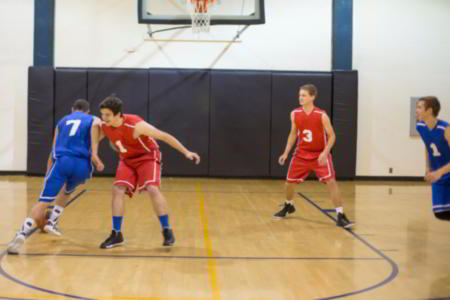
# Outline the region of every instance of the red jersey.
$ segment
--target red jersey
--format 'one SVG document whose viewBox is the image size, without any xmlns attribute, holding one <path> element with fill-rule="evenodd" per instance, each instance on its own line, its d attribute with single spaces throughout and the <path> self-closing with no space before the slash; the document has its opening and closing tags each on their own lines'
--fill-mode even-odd
<svg viewBox="0 0 450 300">
<path fill-rule="evenodd" d="M 139 116 L 130 114 L 123 114 L 124 123 L 119 127 L 113 127 L 102 123 L 102 127 L 103 131 L 108 138 L 116 147 L 119 151 L 121 161 L 122 160 L 136 157 L 141 155 L 150 153 L 154 151 L 158 151 L 159 147 L 157 143 L 153 138 L 146 136 L 139 136 L 137 139 L 133 138 L 133 133 L 136 123 L 143 121 Z"/>
<path fill-rule="evenodd" d="M 295 124 L 297 128 L 297 145 L 295 153 L 296 157 L 307 160 L 312 160 L 317 159 L 326 146 L 327 140 L 327 136 L 322 123 L 322 116 L 326 112 L 316 107 L 308 114 L 307 114 L 302 107 L 293 110 Z"/>
</svg>

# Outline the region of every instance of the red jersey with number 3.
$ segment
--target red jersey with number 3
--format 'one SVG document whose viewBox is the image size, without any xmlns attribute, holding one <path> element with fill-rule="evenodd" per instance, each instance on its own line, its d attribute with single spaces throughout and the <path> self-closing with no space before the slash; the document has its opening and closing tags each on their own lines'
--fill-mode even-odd
<svg viewBox="0 0 450 300">
<path fill-rule="evenodd" d="M 146 136 L 139 136 L 137 139 L 133 137 L 133 132 L 136 124 L 144 120 L 137 115 L 127 114 L 123 114 L 124 123 L 119 127 L 113 127 L 108 125 L 103 122 L 102 127 L 103 131 L 108 138 L 116 147 L 119 151 L 121 161 L 129 158 L 133 158 L 141 155 L 150 153 L 154 151 L 158 151 L 159 147 L 157 143 L 153 138 Z"/>
<path fill-rule="evenodd" d="M 313 160 L 317 159 L 326 146 L 327 138 L 322 122 L 322 116 L 326 112 L 316 107 L 309 113 L 306 113 L 302 107 L 293 110 L 295 124 L 297 128 L 297 145 L 295 153 L 296 157 L 306 160 Z"/>
</svg>

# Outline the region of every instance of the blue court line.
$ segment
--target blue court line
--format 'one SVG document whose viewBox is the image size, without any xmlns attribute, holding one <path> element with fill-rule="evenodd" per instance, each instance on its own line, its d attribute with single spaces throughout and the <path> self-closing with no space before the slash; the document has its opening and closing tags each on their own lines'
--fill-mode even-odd
<svg viewBox="0 0 450 300">
<path fill-rule="evenodd" d="M 376 253 L 380 256 L 390 264 L 392 268 L 390 275 L 386 279 L 381 282 L 366 288 L 352 292 L 334 296 L 324 298 L 320 298 L 320 300 L 324 300 L 341 298 L 358 294 L 366 292 L 380 287 L 390 282 L 395 279 L 398 274 L 399 270 L 397 265 L 392 259 L 385 255 L 379 250 L 370 244 L 366 241 L 360 236 L 351 230 L 349 229 L 343 229 L 351 234 L 357 239 Z M 301 193 L 297 193 L 302 197 L 308 202 L 319 210 L 323 212 L 324 214 L 335 222 L 336 222 L 336 219 L 326 212 L 322 211 L 322 209 L 315 203 L 303 194 Z"/>
<path fill-rule="evenodd" d="M 383 260 L 383 258 L 375 257 L 372 258 L 368 257 L 335 257 L 337 258 L 329 257 L 246 257 L 206 256 L 173 256 L 151 255 L 119 255 L 87 254 L 62 254 L 40 253 L 26 253 L 18 255 L 25 256 L 36 256 L 43 257 L 41 256 L 64 257 L 92 257 L 97 258 L 101 257 L 106 258 L 139 258 L 174 259 L 202 259 L 209 260 L 207 259 L 230 260 L 341 260 L 345 261 L 364 260 L 368 261 L 375 260 L 373 261 Z"/>
<path fill-rule="evenodd" d="M 6 251 L 4 251 L 4 252 L 0 254 L 0 275 L 1 275 L 10 280 L 20 285 L 36 290 L 48 293 L 49 294 L 55 295 L 62 296 L 69 298 L 84 300 L 98 300 L 96 299 L 83 297 L 69 294 L 62 293 L 42 288 L 35 286 L 19 280 L 9 275 L 3 268 L 1 264 L 2 258 L 6 255 Z M 20 298 L 6 298 L 4 299 L 11 300 L 24 300 Z"/>
</svg>

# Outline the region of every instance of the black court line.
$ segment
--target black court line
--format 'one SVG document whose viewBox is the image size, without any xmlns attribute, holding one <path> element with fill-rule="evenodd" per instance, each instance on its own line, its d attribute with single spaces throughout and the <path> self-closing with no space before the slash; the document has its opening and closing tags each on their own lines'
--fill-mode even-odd
<svg viewBox="0 0 450 300">
<path fill-rule="evenodd" d="M 135 258 L 178 259 L 195 259 L 200 260 L 202 259 L 207 260 L 211 259 L 224 260 L 335 260 L 352 261 L 357 260 L 376 261 L 383 260 L 383 258 L 375 257 L 372 258 L 368 257 L 325 257 L 243 257 L 211 256 L 174 256 L 152 255 L 114 255 L 92 254 L 62 254 L 40 253 L 24 253 L 19 256 L 32 256 L 41 257 L 45 256 L 54 257 L 77 257 L 110 258 Z"/>
<path fill-rule="evenodd" d="M 354 295 L 366 292 L 380 287 L 390 282 L 395 279 L 398 274 L 399 270 L 397 264 L 390 258 L 384 254 L 378 249 L 373 246 L 356 233 L 349 229 L 343 229 L 351 234 L 357 239 L 372 250 L 391 265 L 392 270 L 390 274 L 387 278 L 380 282 L 376 284 L 363 289 L 347 293 L 329 297 L 324 298 L 320 298 L 320 300 L 336 299 Z M 324 214 L 335 222 L 337 220 L 329 214 L 330 213 L 325 212 L 315 203 L 303 194 L 301 193 L 297 193 L 302 197 L 308 202 Z"/>
<path fill-rule="evenodd" d="M 330 260 L 353 261 L 359 260 L 372 261 L 379 261 L 384 259 L 382 258 L 370 258 L 340 257 L 336 258 L 318 257 L 290 257 L 286 258 L 282 257 L 218 257 L 196 256 L 141 256 L 119 255 L 106 255 L 84 254 L 53 254 L 37 253 L 35 254 L 20 254 L 20 256 L 50 256 L 73 257 L 97 257 L 116 258 L 150 258 L 173 259 L 218 259 L 227 260 L 225 259 L 234 260 L 253 260 L 257 261 L 268 260 Z M 89 298 L 74 295 L 61 293 L 59 292 L 41 288 L 27 283 L 13 277 L 6 272 L 2 267 L 1 262 L 6 253 L 4 251 L 0 256 L 0 275 L 1 275 L 14 282 L 25 287 L 55 295 L 64 296 L 69 298 L 85 300 L 97 300 Z M 11 298 L 0 298 L 2 300 L 37 300 L 35 299 Z"/>
<path fill-rule="evenodd" d="M 66 208 L 67 207 L 73 202 L 87 191 L 87 189 L 85 189 L 81 191 L 73 197 L 66 203 L 64 207 Z M 38 230 L 38 227 L 36 227 L 32 229 L 27 236 L 27 238 L 31 236 L 33 234 Z M 53 208 L 53 204 L 52 206 L 48 206 L 52 208 Z"/>
<path fill-rule="evenodd" d="M 228 259 L 265 260 L 344 260 L 351 261 L 360 260 L 373 261 L 386 260 L 391 263 L 393 270 L 388 278 L 381 282 L 371 287 L 353 292 L 335 296 L 324 298 L 320 298 L 323 300 L 340 298 L 357 294 L 374 289 L 387 283 L 394 279 L 398 273 L 398 267 L 393 261 L 353 232 L 348 230 L 353 235 L 376 253 L 382 257 L 380 258 L 316 258 L 294 257 L 289 258 L 275 257 L 213 257 L 191 256 L 146 256 L 112 255 L 99 255 L 63 254 L 23 254 L 21 255 L 36 256 L 89 256 L 100 257 L 147 258 L 155 258 L 172 259 L 176 258 L 181 259 Z M 55 295 L 62 296 L 74 299 L 89 300 L 97 300 L 75 295 L 67 294 L 38 287 L 27 283 L 13 277 L 6 272 L 2 267 L 1 262 L 6 253 L 6 251 L 0 254 L 0 275 L 20 285 L 36 290 Z M 304 194 L 299 193 L 300 195 L 334 221 L 336 221 L 333 217 L 326 212 L 323 212 L 320 207 L 303 195 Z M 20 298 L 4 298 L 8 300 L 23 300 Z M 74 200 L 86 191 L 82 191 L 83 192 L 76 196 Z"/>
</svg>

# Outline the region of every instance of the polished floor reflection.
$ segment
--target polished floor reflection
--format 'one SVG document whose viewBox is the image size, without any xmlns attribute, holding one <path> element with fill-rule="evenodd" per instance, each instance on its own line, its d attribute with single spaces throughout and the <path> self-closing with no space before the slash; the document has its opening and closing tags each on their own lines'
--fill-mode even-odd
<svg viewBox="0 0 450 300">
<path fill-rule="evenodd" d="M 88 189 L 65 210 L 61 221 L 62 237 L 35 232 L 26 242 L 19 256 L 5 255 L 6 245 L 19 227 L 39 194 L 42 177 L 4 176 L 0 179 L 1 206 L 0 213 L 0 299 L 110 299 L 157 300 L 162 299 L 263 300 L 336 299 L 444 299 L 450 296 L 450 223 L 436 220 L 431 213 L 431 187 L 419 182 L 396 183 L 341 182 L 340 187 L 346 203 L 345 211 L 349 218 L 357 223 L 352 232 L 336 227 L 333 220 L 335 216 L 325 187 L 317 182 L 307 182 L 298 186 L 295 200 L 297 212 L 284 220 L 273 219 L 272 214 L 277 211 L 284 198 L 282 180 L 249 180 L 185 178 L 163 178 L 162 190 L 169 202 L 171 212 L 170 220 L 177 239 L 175 247 L 163 248 L 158 219 L 154 216 L 150 201 L 144 193 L 127 200 L 123 231 L 126 242 L 123 246 L 108 250 L 99 249 L 99 245 L 108 235 L 111 229 L 111 190 L 112 178 L 96 178 L 78 189 L 74 195 L 83 189 Z"/>
</svg>

